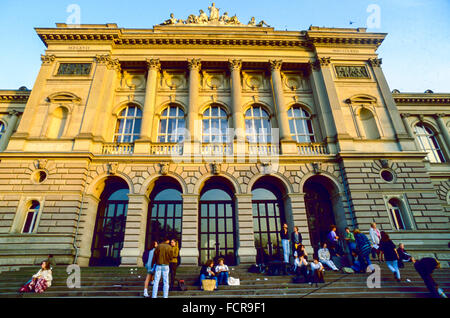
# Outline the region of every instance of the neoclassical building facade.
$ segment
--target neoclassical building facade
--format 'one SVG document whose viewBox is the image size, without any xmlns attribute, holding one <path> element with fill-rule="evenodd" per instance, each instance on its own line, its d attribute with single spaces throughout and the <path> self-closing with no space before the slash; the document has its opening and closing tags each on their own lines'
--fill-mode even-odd
<svg viewBox="0 0 450 318">
<path fill-rule="evenodd" d="M 75 263 L 85 266 L 142 266 L 141 255 L 152 241 L 170 235 L 180 239 L 182 264 L 195 265 L 221 255 L 231 264 L 252 264 L 262 257 L 277 256 L 280 249 L 279 229 L 285 221 L 291 230 L 298 226 L 310 251 L 316 250 L 333 223 L 341 233 L 347 227 L 368 232 L 370 222 L 375 222 L 397 242 L 404 242 L 410 252 L 448 259 L 450 196 L 450 94 L 390 92 L 376 50 L 387 34 L 367 32 L 365 28 L 351 29 L 311 27 L 305 31 L 278 31 L 263 22 L 243 24 L 236 18 L 221 14 L 213 6 L 209 14 L 192 15 L 184 22 L 173 17 L 152 29 L 124 29 L 114 24 L 70 26 L 58 23 L 56 28 L 37 28 L 36 32 L 47 47 L 33 90 L 0 91 L 0 267 L 36 264 L 50 253 L 62 264 Z"/>
</svg>

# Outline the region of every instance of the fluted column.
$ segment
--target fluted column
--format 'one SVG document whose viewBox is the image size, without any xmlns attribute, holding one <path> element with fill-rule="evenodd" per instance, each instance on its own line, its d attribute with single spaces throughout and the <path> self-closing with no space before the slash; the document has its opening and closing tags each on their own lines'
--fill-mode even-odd
<svg viewBox="0 0 450 318">
<path fill-rule="evenodd" d="M 80 130 L 80 134 L 76 138 L 89 138 L 93 137 L 95 124 L 99 118 L 100 110 L 105 107 L 103 99 L 106 90 L 112 90 L 112 87 L 107 87 L 110 78 L 116 76 L 115 70 L 120 67 L 119 59 L 112 59 L 110 55 L 97 55 L 95 58 L 97 63 L 92 84 L 87 102 L 85 108 L 83 119 Z"/>
<path fill-rule="evenodd" d="M 450 135 L 448 130 L 442 118 L 445 117 L 445 114 L 440 113 L 435 115 L 435 118 L 439 127 L 441 133 L 444 139 L 448 149 L 450 150 Z"/>
<path fill-rule="evenodd" d="M 156 101 L 157 90 L 158 80 L 158 76 L 161 66 L 159 59 L 147 59 L 146 61 L 148 68 L 144 108 L 142 122 L 141 131 L 141 135 L 140 139 L 143 140 L 148 141 L 152 140 L 153 122 L 153 117 L 155 109 Z"/>
<path fill-rule="evenodd" d="M 36 116 L 36 111 L 42 99 L 42 95 L 46 88 L 46 83 L 47 79 L 51 77 L 54 67 L 54 63 L 56 59 L 55 55 L 41 55 L 42 65 L 40 70 L 35 82 L 29 98 L 24 112 L 22 116 L 21 122 L 16 132 L 13 137 L 15 139 L 20 139 L 27 138 L 29 134 L 31 127 L 34 127 L 33 121 L 36 120 L 41 121 L 41 119 Z M 23 142 L 17 141 L 12 150 L 22 150 Z"/>
<path fill-rule="evenodd" d="M 245 134 L 244 116 L 242 110 L 242 99 L 241 94 L 242 90 L 241 83 L 241 76 L 242 60 L 229 60 L 229 67 L 231 75 L 231 101 L 233 121 L 233 127 L 235 130 L 235 138 L 239 140 L 244 140 Z"/>
<path fill-rule="evenodd" d="M 270 65 L 272 81 L 272 85 L 274 100 L 276 106 L 277 116 L 280 134 L 279 133 L 281 141 L 290 141 L 292 140 L 289 129 L 289 123 L 286 104 L 284 96 L 283 87 L 281 76 L 281 72 L 282 62 L 281 60 L 269 60 Z"/>
<path fill-rule="evenodd" d="M 11 117 L 7 124 L 6 130 L 0 140 L 0 152 L 5 150 L 8 144 L 10 138 L 17 124 L 20 112 L 13 110 L 9 112 L 9 116 Z"/>
<path fill-rule="evenodd" d="M 189 99 L 187 125 L 187 130 L 190 132 L 191 140 L 196 141 L 200 140 L 200 125 L 196 125 L 198 118 L 198 106 L 199 93 L 200 75 L 201 63 L 200 59 L 188 59 L 189 77 Z"/>
</svg>

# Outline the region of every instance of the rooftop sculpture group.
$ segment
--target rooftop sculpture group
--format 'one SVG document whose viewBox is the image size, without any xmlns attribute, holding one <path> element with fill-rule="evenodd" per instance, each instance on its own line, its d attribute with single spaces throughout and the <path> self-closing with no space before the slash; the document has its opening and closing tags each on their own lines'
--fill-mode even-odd
<svg viewBox="0 0 450 318">
<path fill-rule="evenodd" d="M 209 17 L 203 10 L 199 10 L 199 16 L 192 14 L 185 20 L 175 18 L 173 13 L 170 14 L 170 18 L 160 25 L 216 25 L 241 26 L 245 26 L 246 25 L 240 22 L 236 15 L 230 17 L 226 11 L 221 17 L 220 12 L 219 14 L 220 9 L 216 7 L 214 2 L 208 9 L 210 13 Z M 265 27 L 271 27 L 263 20 L 258 23 L 256 23 L 255 17 L 252 17 L 246 26 Z"/>
</svg>

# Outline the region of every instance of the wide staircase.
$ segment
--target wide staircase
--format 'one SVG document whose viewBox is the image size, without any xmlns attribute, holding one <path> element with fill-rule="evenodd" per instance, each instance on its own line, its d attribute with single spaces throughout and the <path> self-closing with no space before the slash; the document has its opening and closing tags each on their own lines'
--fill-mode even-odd
<svg viewBox="0 0 450 318">
<path fill-rule="evenodd" d="M 200 297 L 210 297 L 226 298 L 230 297 L 243 298 L 272 298 L 331 297 L 383 297 L 394 298 L 401 297 L 424 298 L 431 297 L 422 280 L 411 264 L 406 264 L 405 268 L 401 270 L 402 282 L 396 282 L 392 274 L 384 263 L 381 263 L 381 288 L 367 288 L 367 279 L 370 274 L 346 274 L 329 270 L 325 272 L 325 283 L 317 285 L 299 284 L 292 283 L 293 276 L 269 276 L 265 274 L 248 273 L 248 267 L 238 266 L 230 268 L 232 277 L 240 278 L 240 286 L 219 286 L 219 290 L 211 292 L 201 291 L 197 283 L 199 271 L 199 267 L 179 266 L 176 278 L 185 280 L 187 287 L 187 291 L 170 291 L 169 297 L 185 298 Z M 54 280 L 52 286 L 43 294 L 28 293 L 24 294 L 18 293 L 18 289 L 37 271 L 37 267 L 24 267 L 17 271 L 4 272 L 0 274 L 0 298 L 18 298 L 53 297 L 57 298 L 78 297 L 143 297 L 143 286 L 146 275 L 145 268 L 115 267 L 97 267 L 81 268 L 81 288 L 68 288 L 66 266 L 61 265 L 54 268 L 53 273 Z M 438 269 L 434 272 L 433 277 L 446 293 L 450 295 L 450 269 Z M 160 290 L 159 296 L 163 296 Z"/>
</svg>

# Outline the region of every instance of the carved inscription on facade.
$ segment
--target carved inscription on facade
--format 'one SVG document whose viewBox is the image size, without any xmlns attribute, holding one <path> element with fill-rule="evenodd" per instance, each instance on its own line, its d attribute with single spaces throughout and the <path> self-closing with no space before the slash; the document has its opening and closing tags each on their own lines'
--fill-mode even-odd
<svg viewBox="0 0 450 318">
<path fill-rule="evenodd" d="M 350 66 L 336 65 L 335 67 L 336 73 L 338 78 L 370 78 L 369 74 L 366 67 L 364 66 Z"/>
<path fill-rule="evenodd" d="M 91 70 L 91 63 L 61 63 L 59 66 L 58 70 L 57 75 L 89 75 Z"/>
</svg>

